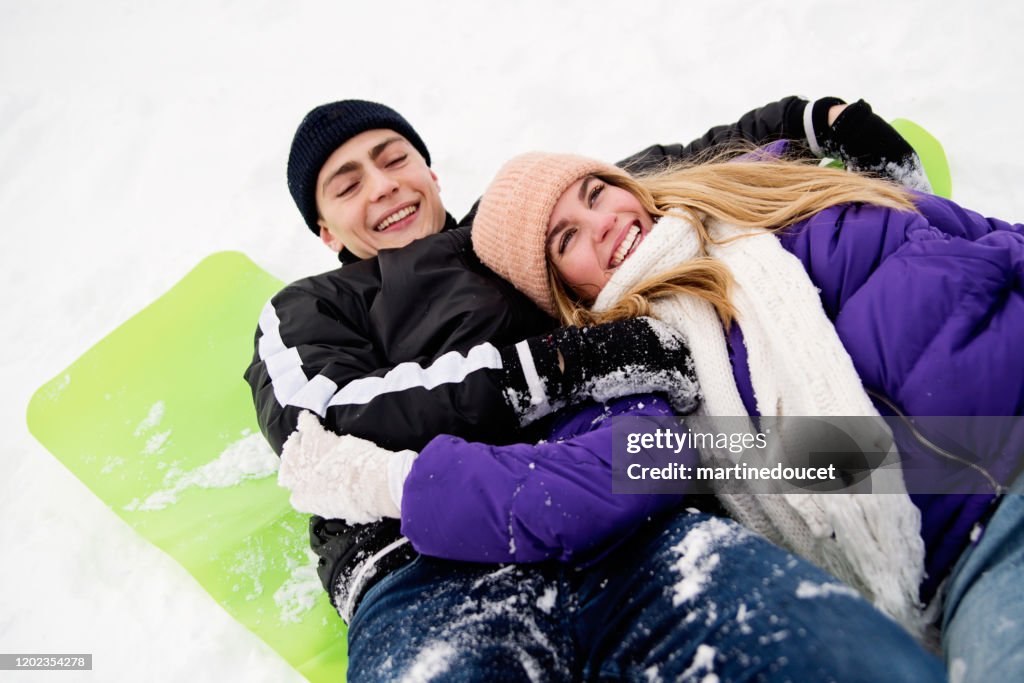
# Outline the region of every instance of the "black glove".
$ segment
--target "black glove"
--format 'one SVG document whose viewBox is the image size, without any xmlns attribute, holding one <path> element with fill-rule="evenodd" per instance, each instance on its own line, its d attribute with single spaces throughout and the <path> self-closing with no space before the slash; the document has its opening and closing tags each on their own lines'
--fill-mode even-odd
<svg viewBox="0 0 1024 683">
<path fill-rule="evenodd" d="M 616 397 L 640 393 L 658 392 L 666 394 L 675 409 L 681 414 L 693 412 L 700 400 L 698 385 L 689 350 L 680 334 L 668 325 L 651 318 L 641 317 L 581 328 L 566 327 L 549 334 L 531 338 L 501 350 L 503 369 L 502 383 L 506 399 L 524 425 L 563 407 L 589 399 L 601 401 Z"/>
<path fill-rule="evenodd" d="M 927 191 L 931 189 L 918 156 L 912 147 L 891 125 L 875 114 L 863 99 L 845 107 L 830 128 L 827 123 L 828 109 L 841 101 L 825 99 L 813 103 L 812 120 L 815 134 L 822 149 L 828 156 L 841 160 L 848 169 L 887 177 L 911 188 Z"/>
<path fill-rule="evenodd" d="M 350 623 L 359 600 L 370 578 L 384 576 L 411 560 L 416 554 L 410 544 L 406 543 L 379 557 L 368 576 L 358 585 L 354 585 L 355 575 L 367 558 L 389 546 L 401 537 L 400 520 L 388 519 L 368 524 L 351 525 L 341 520 L 326 519 L 312 515 L 309 526 L 310 547 L 318 557 L 317 573 L 334 606 L 338 609 L 344 621 Z"/>
</svg>

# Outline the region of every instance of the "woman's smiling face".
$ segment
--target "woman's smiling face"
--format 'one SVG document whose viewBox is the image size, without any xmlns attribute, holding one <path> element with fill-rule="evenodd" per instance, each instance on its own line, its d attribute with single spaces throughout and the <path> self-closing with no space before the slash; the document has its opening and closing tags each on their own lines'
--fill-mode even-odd
<svg viewBox="0 0 1024 683">
<path fill-rule="evenodd" d="M 566 284 L 586 303 L 592 302 L 607 283 L 613 273 L 634 251 L 653 226 L 653 219 L 634 194 L 590 174 L 573 183 L 557 201 L 550 216 L 545 246 L 546 255 L 552 266 Z"/>
</svg>

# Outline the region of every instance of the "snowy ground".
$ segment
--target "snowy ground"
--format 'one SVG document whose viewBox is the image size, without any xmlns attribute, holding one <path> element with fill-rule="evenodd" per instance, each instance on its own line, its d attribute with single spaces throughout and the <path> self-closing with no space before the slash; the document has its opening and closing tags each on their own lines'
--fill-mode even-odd
<svg viewBox="0 0 1024 683">
<path fill-rule="evenodd" d="M 280 658 L 222 612 L 181 568 L 131 531 L 28 434 L 24 410 L 33 391 L 214 251 L 237 248 L 286 281 L 329 268 L 333 258 L 308 234 L 285 189 L 284 168 L 290 137 L 305 111 L 324 101 L 357 96 L 390 103 L 409 118 L 429 144 L 451 213 L 462 214 L 505 158 L 528 149 L 575 151 L 614 160 L 650 143 L 686 140 L 759 104 L 787 95 L 865 97 L 882 115 L 915 119 L 943 141 L 951 160 L 956 198 L 983 213 L 1020 220 L 1024 215 L 1024 144 L 1016 124 L 1024 105 L 1018 70 L 1024 62 L 1024 6 L 1002 1 L 859 2 L 702 0 L 625 3 L 591 2 L 491 4 L 470 1 L 361 3 L 242 0 L 114 1 L 0 0 L 0 216 L 5 236 L 0 281 L 9 314 L 2 337 L 0 417 L 7 440 L 0 463 L 0 652 L 94 653 L 94 672 L 21 674 L 30 681 L 285 681 L 299 678 Z"/>
</svg>

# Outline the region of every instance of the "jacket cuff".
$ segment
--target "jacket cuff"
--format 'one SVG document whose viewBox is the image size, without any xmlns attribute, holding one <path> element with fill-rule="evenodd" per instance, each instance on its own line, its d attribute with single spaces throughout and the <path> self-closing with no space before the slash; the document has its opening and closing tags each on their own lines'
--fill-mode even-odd
<svg viewBox="0 0 1024 683">
<path fill-rule="evenodd" d="M 505 400 L 524 426 L 562 407 L 557 398 L 560 392 L 549 384 L 550 378 L 559 376 L 558 349 L 553 336 L 547 335 L 521 341 L 500 351 L 504 375 L 502 386 Z"/>
<path fill-rule="evenodd" d="M 409 450 L 404 450 L 390 454 L 387 465 L 387 484 L 391 499 L 399 513 L 397 517 L 401 518 L 402 496 L 405 482 L 419 453 Z"/>
<path fill-rule="evenodd" d="M 823 146 L 825 141 L 828 137 L 829 126 L 828 121 L 828 113 L 832 106 L 845 104 L 845 101 L 834 97 L 826 97 L 807 104 L 803 112 L 803 123 L 804 133 L 810 150 L 816 157 L 821 158 L 826 155 Z"/>
</svg>

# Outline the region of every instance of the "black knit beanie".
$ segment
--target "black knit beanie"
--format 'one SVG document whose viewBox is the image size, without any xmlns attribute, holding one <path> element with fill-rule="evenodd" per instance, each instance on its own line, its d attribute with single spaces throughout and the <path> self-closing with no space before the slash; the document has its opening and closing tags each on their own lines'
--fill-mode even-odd
<svg viewBox="0 0 1024 683">
<path fill-rule="evenodd" d="M 365 131 L 376 129 L 392 130 L 402 135 L 422 154 L 428 166 L 432 163 L 427 148 L 412 126 L 399 113 L 384 105 L 367 101 L 350 99 L 322 105 L 315 108 L 306 115 L 296 131 L 291 148 L 287 168 L 288 188 L 307 225 L 314 234 L 319 236 L 318 215 L 316 200 L 316 181 L 323 165 L 333 152 L 351 138 Z"/>
</svg>

